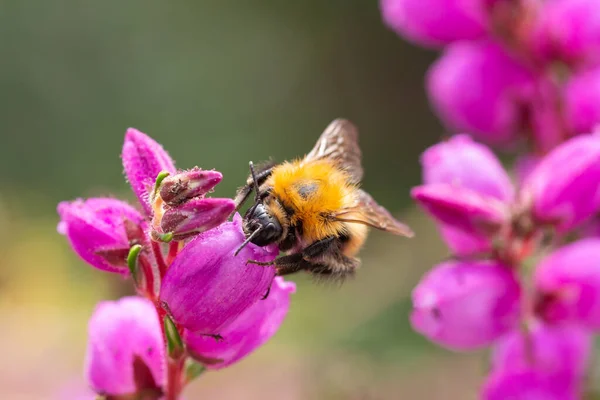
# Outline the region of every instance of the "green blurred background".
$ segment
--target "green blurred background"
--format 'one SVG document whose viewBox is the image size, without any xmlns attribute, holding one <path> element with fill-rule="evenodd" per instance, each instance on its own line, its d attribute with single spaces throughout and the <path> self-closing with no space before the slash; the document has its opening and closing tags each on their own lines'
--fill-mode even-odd
<svg viewBox="0 0 600 400">
<path fill-rule="evenodd" d="M 340 288 L 316 286 L 302 277 L 293 277 L 300 284 L 287 320 L 275 338 L 252 356 L 228 370 L 206 374 L 186 390 L 186 399 L 474 399 L 476 383 L 486 366 L 480 355 L 457 355 L 436 348 L 412 332 L 408 323 L 410 291 L 425 270 L 446 254 L 433 225 L 410 205 L 409 188 L 419 182 L 419 153 L 440 138 L 443 130 L 429 109 L 423 87 L 423 75 L 436 55 L 410 46 L 383 26 L 376 1 L 345 0 L 288 2 L 280 1 L 160 1 L 156 0 L 42 1 L 6 0 L 0 3 L 0 129 L 1 135 L 0 246 L 0 399 L 73 399 L 70 390 L 83 387 L 82 368 L 88 318 L 97 300 L 118 298 L 131 292 L 129 282 L 89 267 L 72 254 L 64 238 L 56 234 L 56 204 L 59 200 L 100 195 L 114 195 L 134 200 L 123 178 L 119 155 L 125 129 L 131 125 L 151 135 L 165 146 L 181 168 L 196 166 L 221 170 L 225 176 L 215 195 L 231 196 L 247 175 L 248 160 L 293 158 L 307 152 L 326 125 L 337 116 L 353 120 L 360 128 L 366 174 L 364 185 L 380 202 L 413 226 L 418 236 L 411 241 L 374 232 L 362 254 L 363 266 L 356 279 Z"/>
</svg>

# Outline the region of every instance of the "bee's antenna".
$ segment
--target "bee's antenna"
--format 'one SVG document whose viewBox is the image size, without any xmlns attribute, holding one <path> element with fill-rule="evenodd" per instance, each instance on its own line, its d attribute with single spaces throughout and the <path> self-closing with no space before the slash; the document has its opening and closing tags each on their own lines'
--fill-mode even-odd
<svg viewBox="0 0 600 400">
<path fill-rule="evenodd" d="M 234 256 L 237 256 L 242 249 L 263 229 L 263 227 L 262 225 L 252 233 L 237 249 L 234 253 Z"/>
<path fill-rule="evenodd" d="M 252 215 L 258 204 L 260 199 L 260 188 L 256 176 L 253 163 L 251 160 L 249 163 L 249 167 L 250 169 L 254 187 L 255 195 L 255 202 L 253 206 L 249 209 L 248 214 L 248 215 Z"/>
</svg>

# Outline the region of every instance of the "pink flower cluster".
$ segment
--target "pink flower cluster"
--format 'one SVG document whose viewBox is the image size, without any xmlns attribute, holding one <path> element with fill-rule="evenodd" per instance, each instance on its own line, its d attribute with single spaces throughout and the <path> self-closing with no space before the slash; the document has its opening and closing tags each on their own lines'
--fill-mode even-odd
<svg viewBox="0 0 600 400">
<path fill-rule="evenodd" d="M 427 149 L 422 156 L 423 184 L 412 189 L 412 197 L 435 220 L 441 234 L 453 256 L 428 272 L 414 290 L 411 322 L 415 330 L 445 348 L 464 351 L 491 347 L 490 372 L 480 390 L 480 398 L 488 400 L 573 400 L 584 398 L 594 336 L 600 329 L 600 240 L 597 235 L 600 210 L 600 75 L 600 1 L 588 0 L 380 0 L 385 24 L 415 44 L 444 49 L 426 76 L 426 87 L 433 109 L 451 132 L 469 132 L 475 139 L 517 154 L 513 180 L 493 152 L 464 133 Z"/>
<path fill-rule="evenodd" d="M 57 208 L 61 219 L 57 230 L 66 237 L 74 250 L 85 262 L 98 269 L 131 277 L 138 295 L 99 303 L 90 320 L 85 372 L 87 382 L 97 394 L 110 398 L 179 399 L 184 386 L 205 369 L 220 369 L 239 361 L 274 335 L 286 316 L 295 285 L 275 276 L 274 268 L 246 264 L 246 260 L 272 261 L 276 255 L 275 250 L 248 244 L 236 258 L 233 253 L 244 240 L 241 217 L 236 214 L 231 222 L 225 222 L 235 208 L 232 199 L 205 197 L 223 179 L 219 172 L 197 168 L 183 171 L 176 169 L 173 161 L 160 145 L 146 135 L 130 128 L 126 133 L 122 156 L 125 173 L 140 203 L 140 210 L 120 200 L 112 198 L 95 198 L 60 203 Z"/>
</svg>

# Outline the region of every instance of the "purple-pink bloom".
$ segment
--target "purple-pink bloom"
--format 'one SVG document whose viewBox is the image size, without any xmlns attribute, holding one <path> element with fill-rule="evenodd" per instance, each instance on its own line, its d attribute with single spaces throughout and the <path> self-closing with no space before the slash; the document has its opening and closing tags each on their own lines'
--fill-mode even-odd
<svg viewBox="0 0 600 400">
<path fill-rule="evenodd" d="M 184 335 L 184 340 L 190 353 L 200 362 L 204 362 L 208 369 L 221 369 L 234 363 L 245 357 L 268 341 L 278 330 L 288 312 L 290 301 L 290 295 L 295 292 L 296 287 L 293 282 L 287 282 L 281 277 L 276 277 L 273 282 L 267 298 L 258 301 L 248 308 L 230 324 L 225 327 L 220 333 L 222 339 L 218 341 L 211 337 L 186 331 Z"/>
<path fill-rule="evenodd" d="M 458 42 L 448 46 L 439 60 L 432 65 L 427 75 L 427 89 L 433 108 L 450 129 L 470 132 L 481 140 L 494 145 L 505 145 L 515 140 L 524 122 L 524 112 L 535 91 L 535 80 L 532 73 L 498 45 L 489 41 Z"/>
<path fill-rule="evenodd" d="M 513 271 L 508 266 L 495 261 L 450 261 L 439 264 L 426 274 L 412 292 L 413 310 L 410 319 L 414 329 L 436 343 L 450 349 L 463 350 L 477 349 L 488 345 L 517 326 L 520 312 L 520 287 Z"/>
<path fill-rule="evenodd" d="M 586 373 L 589 364 L 592 347 L 592 335 L 587 331 L 579 327 L 571 325 L 547 325 L 535 320 L 527 331 L 516 330 L 503 337 L 495 344 L 492 356 L 492 371 L 497 373 L 503 372 L 508 374 L 521 371 L 533 370 L 554 379 L 556 384 L 562 384 L 565 391 L 571 391 L 579 386 Z"/>
<path fill-rule="evenodd" d="M 457 40 L 474 39 L 484 36 L 487 29 L 486 10 L 484 4 L 486 0 L 460 0 L 456 1 L 438 0 L 380 0 L 380 6 L 384 21 L 389 27 L 412 42 L 426 46 L 440 46 Z"/>
<path fill-rule="evenodd" d="M 508 209 L 504 203 L 491 196 L 487 196 L 463 187 L 440 183 L 414 187 L 411 191 L 411 197 L 432 216 L 444 224 L 458 229 L 475 236 L 484 238 L 495 234 L 509 219 Z"/>
<path fill-rule="evenodd" d="M 495 154 L 486 146 L 473 141 L 469 135 L 461 134 L 428 148 L 421 156 L 421 162 L 423 170 L 423 182 L 426 184 L 445 183 L 470 189 L 505 202 L 511 202 L 514 197 L 514 188 L 508 175 Z"/>
<path fill-rule="evenodd" d="M 586 238 L 562 247 L 556 250 L 540 262 L 535 271 L 535 288 L 537 292 L 537 302 L 536 309 L 542 318 L 551 322 L 575 322 L 592 329 L 600 329 L 600 238 Z"/>
<path fill-rule="evenodd" d="M 160 186 L 159 193 L 163 201 L 170 206 L 176 206 L 195 198 L 202 197 L 213 189 L 222 179 L 222 174 L 214 170 L 203 170 L 196 167 L 189 170 L 181 171 L 174 175 L 170 175 L 163 180 Z"/>
<path fill-rule="evenodd" d="M 160 388 L 165 381 L 164 348 L 160 323 L 155 309 L 151 301 L 138 297 L 126 297 L 116 301 L 105 301 L 98 304 L 89 322 L 88 331 L 88 341 L 85 365 L 85 376 L 90 386 L 99 394 L 117 395 L 132 394 L 142 390 L 150 390 Z"/>
<path fill-rule="evenodd" d="M 580 400 L 579 396 L 571 391 L 563 389 L 565 387 L 564 383 L 535 370 L 530 369 L 507 373 L 503 371 L 491 374 L 486 380 L 481 391 L 481 400 Z"/>
<path fill-rule="evenodd" d="M 561 61 L 573 67 L 595 65 L 600 62 L 600 3 L 596 0 L 554 0 L 544 2 L 534 23 L 530 30 L 531 50 L 539 59 L 548 63 Z"/>
<path fill-rule="evenodd" d="M 143 231 L 145 224 L 143 216 L 131 206 L 120 200 L 109 198 L 93 198 L 59 203 L 57 210 L 61 220 L 58 226 L 58 231 L 67 237 L 74 251 L 85 261 L 98 269 L 125 274 L 129 273 L 126 261 L 127 255 L 132 244 L 144 240 Z"/>
<path fill-rule="evenodd" d="M 564 103 L 565 117 L 569 127 L 572 132 L 577 134 L 590 132 L 596 129 L 600 123 L 600 68 L 596 68 L 572 75 L 565 85 L 564 90 Z"/>
<path fill-rule="evenodd" d="M 164 303 L 176 322 L 192 332 L 208 335 L 217 335 L 253 304 L 265 295 L 275 275 L 275 269 L 269 266 L 265 267 L 247 263 L 248 259 L 263 262 L 272 261 L 278 253 L 269 247 L 260 247 L 250 243 L 235 257 L 234 252 L 245 240 L 241 217 L 237 213 L 232 222 L 225 223 L 196 237 L 185 246 L 169 268 L 162 284 L 160 298 Z"/>
<path fill-rule="evenodd" d="M 164 233 L 171 232 L 174 240 L 183 240 L 195 235 L 209 230 L 225 222 L 234 210 L 236 205 L 233 200 L 226 198 L 197 198 L 188 201 L 178 206 L 171 208 L 165 211 L 161 219 L 161 228 Z"/>
<path fill-rule="evenodd" d="M 160 172 L 164 171 L 174 174 L 176 171 L 173 161 L 161 145 L 147 135 L 133 128 L 129 128 L 126 133 L 122 153 L 122 160 L 126 176 L 133 190 L 148 216 L 153 216 L 152 207 L 150 203 L 150 195 L 154 187 L 157 176 Z"/>
<path fill-rule="evenodd" d="M 600 204 L 600 133 L 577 136 L 561 144 L 540 161 L 536 168 L 532 171 L 524 182 L 521 194 L 523 204 L 531 205 L 534 218 L 539 223 L 553 224 L 559 230 L 563 232 L 571 229 L 598 212 Z"/>
</svg>

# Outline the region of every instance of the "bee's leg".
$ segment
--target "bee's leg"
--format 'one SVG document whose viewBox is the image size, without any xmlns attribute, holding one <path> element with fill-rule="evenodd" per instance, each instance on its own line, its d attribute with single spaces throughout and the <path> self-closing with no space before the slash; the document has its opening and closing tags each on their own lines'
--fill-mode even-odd
<svg viewBox="0 0 600 400">
<path fill-rule="evenodd" d="M 300 262 L 303 258 L 301 253 L 296 253 L 294 254 L 288 255 L 280 257 L 272 261 L 266 262 L 262 262 L 254 260 L 248 260 L 245 264 L 253 264 L 263 266 L 269 266 L 273 265 L 280 266 L 285 266 L 293 264 Z"/>
<path fill-rule="evenodd" d="M 338 248 L 336 245 L 338 243 L 335 237 L 328 237 L 321 240 L 317 241 L 313 243 L 307 247 L 302 251 L 302 255 L 304 259 L 309 260 L 313 259 Z"/>
<path fill-rule="evenodd" d="M 357 259 L 348 257 L 338 252 L 339 253 L 330 253 L 323 259 L 322 263 L 314 264 L 308 270 L 317 280 L 332 281 L 339 283 L 343 283 L 345 280 L 354 276 L 356 271 L 360 265 L 360 261 Z"/>
</svg>

